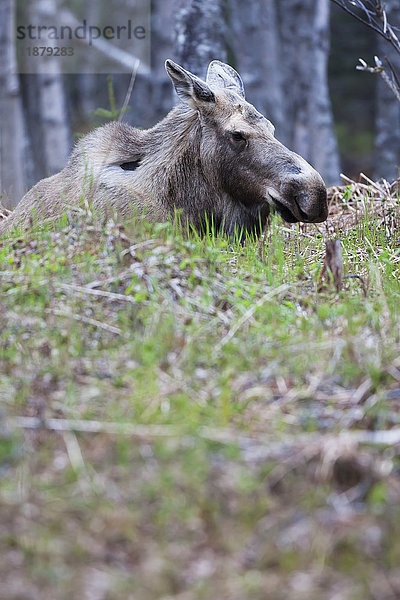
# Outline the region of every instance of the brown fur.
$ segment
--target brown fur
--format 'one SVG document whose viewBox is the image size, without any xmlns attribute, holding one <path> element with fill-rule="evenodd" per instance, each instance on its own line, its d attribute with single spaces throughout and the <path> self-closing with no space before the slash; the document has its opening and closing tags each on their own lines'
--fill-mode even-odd
<svg viewBox="0 0 400 600">
<path fill-rule="evenodd" d="M 211 62 L 206 83 L 171 61 L 166 61 L 166 69 L 182 102 L 152 129 L 141 131 L 123 123 L 111 123 L 93 131 L 77 143 L 65 168 L 58 174 L 41 181 L 26 194 L 11 215 L 0 223 L 0 234 L 16 226 L 24 227 L 35 218 L 40 221 L 62 215 L 67 208 L 89 202 L 99 214 L 114 209 L 126 219 L 136 210 L 152 220 L 166 220 L 179 208 L 184 219 L 200 231 L 204 229 L 206 219 L 232 237 L 237 229 L 257 233 L 263 229 L 272 203 L 286 220 L 318 222 L 327 218 L 326 190 L 321 177 L 306 161 L 276 141 L 272 124 L 244 99 L 243 85 L 239 76 L 231 67 L 217 61 Z"/>
</svg>

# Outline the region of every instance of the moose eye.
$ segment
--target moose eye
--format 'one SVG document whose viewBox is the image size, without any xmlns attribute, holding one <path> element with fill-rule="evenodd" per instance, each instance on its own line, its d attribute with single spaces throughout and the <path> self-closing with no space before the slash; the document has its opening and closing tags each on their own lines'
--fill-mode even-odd
<svg viewBox="0 0 400 600">
<path fill-rule="evenodd" d="M 233 140 L 236 142 L 242 142 L 246 141 L 246 139 L 241 132 L 232 132 L 231 135 L 232 140 Z"/>
<path fill-rule="evenodd" d="M 138 159 L 137 161 L 133 161 L 120 164 L 120 168 L 124 170 L 132 171 L 139 167 L 140 166 L 140 162 Z"/>
</svg>

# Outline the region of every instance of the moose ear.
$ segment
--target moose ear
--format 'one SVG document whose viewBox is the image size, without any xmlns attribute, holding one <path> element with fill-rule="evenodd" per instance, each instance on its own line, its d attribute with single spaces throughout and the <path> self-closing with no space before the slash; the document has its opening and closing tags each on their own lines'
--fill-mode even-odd
<svg viewBox="0 0 400 600">
<path fill-rule="evenodd" d="M 215 102 L 215 95 L 207 84 L 207 83 L 202 80 L 171 60 L 167 59 L 165 63 L 165 66 L 167 73 L 171 79 L 178 95 L 183 101 L 195 108 L 199 108 L 199 103 L 206 102 Z"/>
<path fill-rule="evenodd" d="M 244 98 L 245 98 L 244 85 L 240 75 L 229 65 L 217 60 L 214 60 L 209 64 L 206 81 L 209 86 L 213 88 L 220 88 L 229 89 L 236 92 Z"/>
</svg>

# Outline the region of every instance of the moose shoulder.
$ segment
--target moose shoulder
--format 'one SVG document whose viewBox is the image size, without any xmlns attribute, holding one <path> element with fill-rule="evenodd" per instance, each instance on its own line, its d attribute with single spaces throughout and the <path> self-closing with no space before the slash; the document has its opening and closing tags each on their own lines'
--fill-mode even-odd
<svg viewBox="0 0 400 600">
<path fill-rule="evenodd" d="M 210 63 L 205 82 L 169 59 L 165 65 L 181 102 L 159 123 L 151 129 L 142 131 L 121 123 L 112 123 L 96 129 L 77 143 L 65 168 L 58 174 L 41 181 L 26 194 L 12 214 L 0 226 L 0 234 L 14 226 L 26 226 L 33 214 L 39 221 L 63 214 L 69 206 L 81 204 L 83 198 L 92 203 L 95 211 L 117 210 L 122 217 L 132 215 L 132 208 L 152 220 L 165 220 L 173 216 L 177 208 L 181 217 L 200 232 L 209 224 L 231 236 L 240 231 L 258 234 L 264 228 L 271 204 L 289 222 L 321 222 L 327 218 L 327 201 L 325 185 L 320 175 L 301 157 L 288 149 L 275 138 L 273 125 L 245 99 L 243 81 L 234 69 L 218 60 Z"/>
</svg>

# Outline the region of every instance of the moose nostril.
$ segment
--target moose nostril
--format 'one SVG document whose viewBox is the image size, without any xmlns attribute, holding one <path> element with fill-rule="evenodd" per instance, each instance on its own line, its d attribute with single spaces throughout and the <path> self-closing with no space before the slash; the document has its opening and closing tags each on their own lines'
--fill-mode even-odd
<svg viewBox="0 0 400 600">
<path fill-rule="evenodd" d="M 290 181 L 292 182 L 287 182 L 281 185 L 281 192 L 283 196 L 292 199 L 296 198 L 299 195 L 300 191 L 300 186 L 298 182 L 296 181 Z"/>
<path fill-rule="evenodd" d="M 294 203 L 300 208 L 299 204 L 302 204 L 305 199 L 305 194 L 304 189 L 300 186 L 298 182 L 294 181 L 295 182 L 290 182 L 284 183 L 281 187 L 281 192 L 284 198 L 286 198 L 289 202 Z"/>
</svg>

